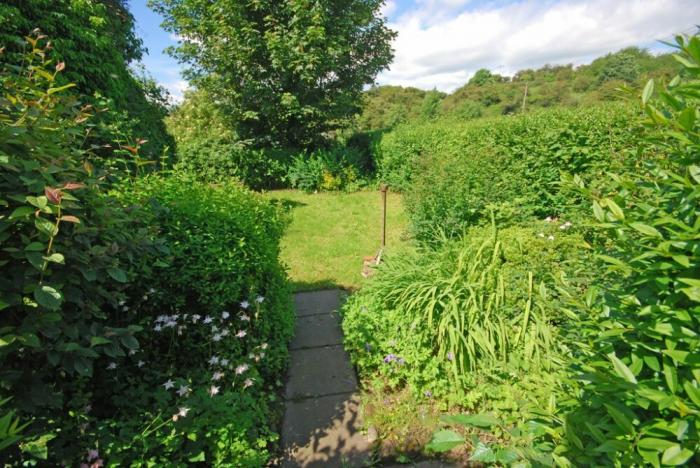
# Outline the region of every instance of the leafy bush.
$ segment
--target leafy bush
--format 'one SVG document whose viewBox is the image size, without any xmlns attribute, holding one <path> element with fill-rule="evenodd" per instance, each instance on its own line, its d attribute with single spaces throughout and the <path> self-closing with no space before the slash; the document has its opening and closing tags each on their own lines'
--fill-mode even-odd
<svg viewBox="0 0 700 468">
<path fill-rule="evenodd" d="M 579 372 L 574 373 L 582 388 L 567 420 L 576 427 L 585 428 L 575 436 L 562 440 L 563 452 L 575 464 L 635 465 L 648 464 L 652 466 L 698 464 L 700 415 L 700 338 L 700 265 L 698 199 L 700 192 L 700 148 L 698 116 L 700 103 L 700 37 L 677 38 L 686 81 L 676 78 L 652 100 L 654 82 L 650 81 L 644 89 L 642 100 L 649 130 L 640 144 L 641 154 L 663 154 L 662 158 L 652 158 L 636 173 L 609 176 L 599 189 L 593 191 L 577 179 L 580 189 L 593 200 L 593 211 L 600 229 L 610 240 L 598 247 L 600 255 L 609 265 L 609 273 L 601 285 L 605 291 L 593 305 L 592 319 L 581 324 L 583 335 L 590 341 L 589 354 L 582 356 Z"/>
<path fill-rule="evenodd" d="M 377 374 L 384 377 L 390 387 L 400 387 L 407 384 L 418 394 L 425 392 L 466 404 L 469 398 L 465 395 L 479 376 L 507 368 L 533 372 L 553 366 L 561 349 L 555 325 L 565 320 L 567 316 L 557 309 L 558 299 L 550 290 L 552 270 L 562 270 L 580 256 L 577 237 L 567 234 L 556 226 L 542 222 L 541 234 L 533 227 L 509 228 L 494 235 L 490 230 L 474 229 L 462 240 L 442 243 L 437 250 L 422 250 L 413 255 L 387 259 L 375 276 L 362 290 L 350 298 L 344 310 L 343 326 L 348 348 L 362 376 Z"/>
<path fill-rule="evenodd" d="M 312 192 L 317 190 L 330 191 L 342 189 L 350 190 L 360 187 L 364 181 L 360 178 L 369 176 L 362 173 L 362 168 L 367 166 L 365 159 L 361 151 L 350 146 L 338 146 L 325 150 L 317 150 L 308 155 L 304 153 L 297 155 L 288 169 L 287 177 L 292 187 L 308 192 Z"/>
<path fill-rule="evenodd" d="M 204 91 L 186 92 L 185 100 L 166 119 L 168 129 L 174 136 L 177 146 L 177 167 L 197 176 L 205 182 L 218 182 L 225 181 L 233 177 L 242 181 L 251 188 L 258 189 L 279 187 L 283 185 L 286 174 L 286 161 L 289 157 L 289 153 L 282 151 L 255 149 L 240 140 L 214 98 Z"/>
<path fill-rule="evenodd" d="M 204 461 L 215 464 L 224 462 L 248 466 L 262 466 L 268 458 L 267 445 L 276 440 L 272 423 L 277 414 L 273 396 L 281 384 L 279 377 L 286 364 L 287 344 L 291 336 L 293 321 L 291 298 L 284 271 L 278 260 L 279 243 L 285 223 L 279 212 L 266 201 L 234 183 L 213 186 L 203 185 L 192 175 L 175 173 L 166 177 L 155 175 L 139 179 L 121 195 L 128 201 L 150 207 L 152 221 L 160 227 L 160 234 L 170 248 L 167 267 L 160 268 L 159 274 L 141 277 L 151 292 L 124 304 L 124 308 L 135 311 L 130 317 L 149 331 L 139 338 L 142 344 L 140 352 L 116 362 L 116 369 L 104 373 L 111 385 L 104 395 L 120 395 L 98 401 L 109 401 L 99 410 L 109 413 L 108 421 L 96 424 L 94 438 L 110 446 L 110 459 L 123 464 L 146 459 L 159 463 Z M 191 414 L 171 420 L 166 411 L 177 412 L 182 407 L 191 409 Z M 163 388 L 163 383 L 171 381 L 173 388 Z M 150 418 L 150 430 L 143 429 Z"/>
<path fill-rule="evenodd" d="M 537 112 L 521 116 L 479 120 L 462 123 L 446 120 L 430 124 L 401 126 L 383 137 L 378 147 L 379 177 L 393 187 L 405 191 L 407 207 L 414 232 L 419 239 L 429 239 L 435 226 L 439 226 L 450 235 L 459 234 L 466 226 L 486 222 L 488 211 L 494 211 L 499 223 L 511 223 L 525 220 L 533 216 L 543 217 L 565 212 L 574 203 L 569 194 L 561 191 L 558 182 L 562 171 L 579 175 L 587 180 L 611 168 L 620 167 L 626 160 L 624 153 L 625 143 L 634 133 L 633 118 L 636 112 L 628 107 L 608 105 L 581 112 L 562 109 Z"/>
<path fill-rule="evenodd" d="M 138 346 L 133 336 L 141 328 L 118 321 L 118 302 L 126 298 L 127 283 L 140 274 L 151 274 L 152 268 L 149 258 L 159 255 L 164 246 L 153 236 L 150 227 L 140 221 L 143 212 L 137 208 L 128 210 L 105 193 L 112 178 L 120 178 L 123 174 L 106 172 L 98 166 L 99 158 L 82 146 L 91 129 L 89 123 L 92 107 L 65 92 L 71 85 L 57 86 L 57 77 L 65 66 L 62 62 L 55 64 L 47 59 L 45 41 L 35 36 L 27 39 L 29 45 L 22 69 L 6 63 L 0 74 L 0 191 L 2 195 L 0 202 L 0 307 L 3 311 L 0 321 L 1 397 L 12 396 L 11 404 L 25 421 L 31 421 L 22 450 L 31 454 L 45 454 L 47 441 L 54 439 L 52 444 L 74 442 L 76 434 L 71 414 L 81 412 L 90 392 L 86 389 L 94 375 L 94 366 L 99 360 Z M 20 456 L 16 446 L 10 455 L 15 460 Z"/>
</svg>

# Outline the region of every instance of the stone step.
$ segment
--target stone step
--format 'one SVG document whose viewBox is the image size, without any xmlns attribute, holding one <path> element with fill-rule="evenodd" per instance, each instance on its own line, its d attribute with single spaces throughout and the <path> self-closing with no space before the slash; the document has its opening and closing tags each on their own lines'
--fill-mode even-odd
<svg viewBox="0 0 700 468">
<path fill-rule="evenodd" d="M 327 290 L 310 292 L 296 293 L 294 299 L 295 308 L 297 317 L 302 317 L 317 314 L 325 314 L 339 310 L 341 294 L 340 290 Z"/>
<path fill-rule="evenodd" d="M 357 395 L 349 393 L 340 394 L 287 402 L 282 437 L 285 446 L 284 467 L 359 467 L 369 458 L 370 445 L 367 439 L 360 431 Z"/>
<path fill-rule="evenodd" d="M 295 350 L 290 352 L 291 358 L 288 381 L 285 390 L 285 399 L 289 400 L 352 392 L 357 389 L 357 380 L 348 356 L 342 345 L 334 345 L 317 348 Z"/>
<path fill-rule="evenodd" d="M 342 344 L 343 337 L 340 325 L 339 316 L 337 312 L 319 314 L 297 317 L 295 336 L 290 346 L 291 350 L 332 345 Z"/>
</svg>

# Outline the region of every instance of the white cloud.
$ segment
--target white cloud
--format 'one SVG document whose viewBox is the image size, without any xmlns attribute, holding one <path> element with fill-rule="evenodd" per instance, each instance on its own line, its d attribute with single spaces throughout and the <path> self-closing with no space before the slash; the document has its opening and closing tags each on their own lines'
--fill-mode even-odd
<svg viewBox="0 0 700 468">
<path fill-rule="evenodd" d="M 171 96 L 173 103 L 176 104 L 181 103 L 184 97 L 184 92 L 191 88 L 188 82 L 184 80 L 177 80 L 177 81 L 158 83 L 162 86 L 167 89 Z"/>
<path fill-rule="evenodd" d="M 469 0 L 416 0 L 416 7 L 405 13 L 390 26 L 399 33 L 394 43 L 395 58 L 389 70 L 380 74 L 377 81 L 381 84 L 392 84 L 450 91 L 464 84 L 475 70 L 483 67 L 508 75 L 521 69 L 538 67 L 545 64 L 586 63 L 599 56 L 633 45 L 649 46 L 659 39 L 668 39 L 675 33 L 689 30 L 700 15 L 700 3 L 696 0 L 568 0 L 552 1 L 528 0 L 503 6 L 487 6 L 465 10 Z"/>
</svg>

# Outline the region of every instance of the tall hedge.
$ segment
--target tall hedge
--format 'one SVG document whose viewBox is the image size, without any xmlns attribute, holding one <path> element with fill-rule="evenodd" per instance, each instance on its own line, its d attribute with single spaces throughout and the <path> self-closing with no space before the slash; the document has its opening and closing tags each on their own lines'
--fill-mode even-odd
<svg viewBox="0 0 700 468">
<path fill-rule="evenodd" d="M 437 228 L 451 234 L 459 233 L 467 226 L 481 223 L 489 218 L 488 212 L 493 211 L 499 221 L 511 223 L 533 216 L 555 216 L 575 201 L 561 191 L 559 183 L 561 171 L 590 178 L 604 170 L 635 163 L 625 149 L 631 133 L 636 131 L 634 122 L 635 110 L 619 104 L 574 110 L 558 109 L 536 112 L 520 116 L 486 119 L 464 122 L 445 120 L 429 123 L 402 125 L 384 136 L 376 148 L 380 177 L 391 186 L 405 192 L 407 206 L 415 234 L 420 238 L 429 238 Z"/>
</svg>

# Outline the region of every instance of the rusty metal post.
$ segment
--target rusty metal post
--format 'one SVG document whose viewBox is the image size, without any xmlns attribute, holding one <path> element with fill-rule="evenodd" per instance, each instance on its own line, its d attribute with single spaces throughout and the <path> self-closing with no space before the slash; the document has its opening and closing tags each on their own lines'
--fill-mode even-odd
<svg viewBox="0 0 700 468">
<path fill-rule="evenodd" d="M 382 194 L 382 237 L 381 246 L 383 250 L 386 244 L 386 223 L 387 201 L 387 193 L 388 187 L 386 184 L 382 184 L 380 189 Z"/>
</svg>

